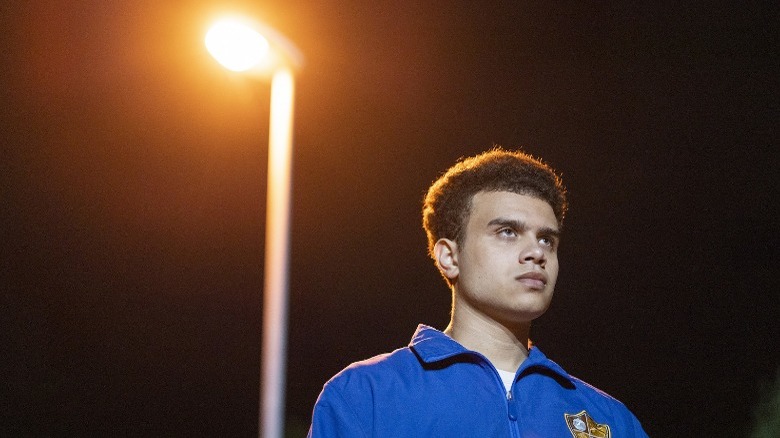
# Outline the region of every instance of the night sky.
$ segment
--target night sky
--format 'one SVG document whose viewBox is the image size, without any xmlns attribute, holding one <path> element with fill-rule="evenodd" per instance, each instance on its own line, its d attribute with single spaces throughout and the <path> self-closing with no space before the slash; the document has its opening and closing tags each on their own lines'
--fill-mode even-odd
<svg viewBox="0 0 780 438">
<path fill-rule="evenodd" d="M 745 436 L 753 421 L 751 412 L 779 371 L 778 188 L 778 7 L 776 1 L 672 7 L 634 2 L 477 2 L 303 1 L 14 1 L 0 5 L 0 88 L 2 287 L 1 435 L 10 436 L 257 436 L 269 83 L 225 71 L 206 52 L 202 37 L 219 12 L 241 12 L 271 25 L 294 41 L 305 55 L 296 95 L 287 411 L 289 436 L 303 435 L 323 382 L 350 363 L 406 345 L 419 322 L 443 329 L 448 321 L 450 294 L 428 256 L 419 212 L 428 184 L 456 160 L 499 144 L 539 155 L 562 173 L 571 197 L 560 254 L 561 272 L 551 310 L 535 323 L 531 338 L 567 371 L 620 399 L 635 413 L 651 436 Z"/>
</svg>

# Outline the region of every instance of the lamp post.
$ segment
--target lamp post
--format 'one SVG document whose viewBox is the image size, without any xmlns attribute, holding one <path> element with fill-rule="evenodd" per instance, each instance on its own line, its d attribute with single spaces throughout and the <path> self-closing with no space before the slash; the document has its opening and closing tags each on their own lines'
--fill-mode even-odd
<svg viewBox="0 0 780 438">
<path fill-rule="evenodd" d="M 292 140 L 294 89 L 293 70 L 301 66 L 302 58 L 295 46 L 273 29 L 256 24 L 252 26 L 235 19 L 226 19 L 215 23 L 206 35 L 206 45 L 210 53 L 227 68 L 234 71 L 250 71 L 255 73 L 272 70 L 270 115 L 264 273 L 263 324 L 261 389 L 258 429 L 258 435 L 262 438 L 281 438 L 284 428 L 285 368 L 287 329 L 289 242 L 290 228 Z"/>
</svg>

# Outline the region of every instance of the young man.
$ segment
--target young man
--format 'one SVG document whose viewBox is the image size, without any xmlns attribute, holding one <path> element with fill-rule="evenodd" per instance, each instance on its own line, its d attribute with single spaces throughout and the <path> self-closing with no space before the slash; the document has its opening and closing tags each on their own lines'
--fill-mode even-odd
<svg viewBox="0 0 780 438">
<path fill-rule="evenodd" d="M 545 357 L 537 347 L 529 348 L 530 323 L 549 308 L 558 272 L 557 251 L 561 226 L 567 207 L 565 190 L 554 170 L 527 154 L 496 149 L 457 163 L 431 186 L 424 201 L 423 222 L 428 238 L 428 250 L 452 291 L 451 323 L 443 332 L 421 324 L 407 347 L 351 365 L 327 382 L 315 406 L 309 437 L 621 437 L 647 437 L 636 418 L 622 403 L 566 373 L 561 367 Z"/>
</svg>

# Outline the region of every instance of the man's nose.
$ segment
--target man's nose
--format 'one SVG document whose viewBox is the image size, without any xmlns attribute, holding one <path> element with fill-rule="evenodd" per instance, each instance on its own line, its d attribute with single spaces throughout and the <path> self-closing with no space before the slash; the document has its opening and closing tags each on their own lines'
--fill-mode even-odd
<svg viewBox="0 0 780 438">
<path fill-rule="evenodd" d="M 544 267 L 546 262 L 546 253 L 536 238 L 530 239 L 522 246 L 519 263 L 534 263 L 538 264 L 542 267 Z"/>
</svg>

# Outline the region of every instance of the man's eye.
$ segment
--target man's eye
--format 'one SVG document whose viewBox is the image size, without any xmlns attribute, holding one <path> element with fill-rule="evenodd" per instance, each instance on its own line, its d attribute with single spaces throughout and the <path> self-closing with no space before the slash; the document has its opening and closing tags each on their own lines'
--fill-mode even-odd
<svg viewBox="0 0 780 438">
<path fill-rule="evenodd" d="M 551 248 L 555 246 L 555 242 L 554 239 L 547 237 L 542 237 L 541 239 L 540 237 L 539 243 L 543 245 Z"/>
<path fill-rule="evenodd" d="M 499 229 L 499 234 L 503 236 L 511 237 L 516 236 L 516 234 L 514 230 L 510 228 L 505 228 L 500 230 Z"/>
</svg>

